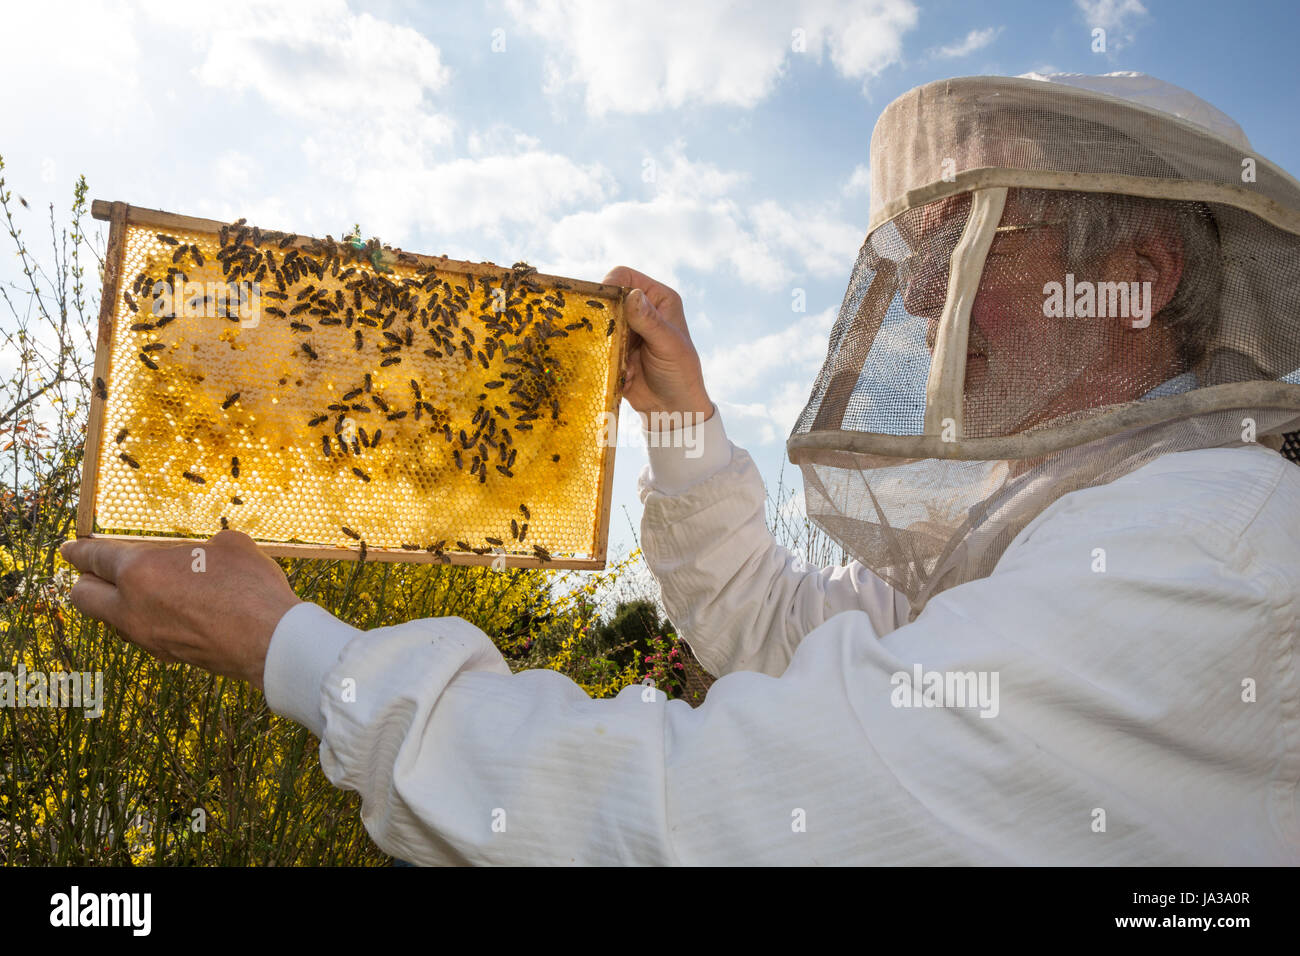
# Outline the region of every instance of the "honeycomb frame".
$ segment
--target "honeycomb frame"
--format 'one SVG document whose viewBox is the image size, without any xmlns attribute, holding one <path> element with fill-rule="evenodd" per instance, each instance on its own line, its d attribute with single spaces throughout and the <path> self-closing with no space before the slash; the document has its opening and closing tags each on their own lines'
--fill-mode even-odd
<svg viewBox="0 0 1300 956">
<path fill-rule="evenodd" d="M 511 268 L 411 253 L 357 240 L 336 242 L 96 200 L 91 215 L 110 224 L 77 523 L 77 537 L 198 544 L 225 527 L 246 532 L 270 556 L 584 569 L 605 568 L 617 423 L 628 334 L 624 316 L 625 288 L 536 272 L 521 262 Z M 237 311 L 233 281 L 257 277 L 262 295 Z M 170 311 L 157 306 L 174 290 Z M 212 295 L 223 282 L 232 295 Z"/>
</svg>

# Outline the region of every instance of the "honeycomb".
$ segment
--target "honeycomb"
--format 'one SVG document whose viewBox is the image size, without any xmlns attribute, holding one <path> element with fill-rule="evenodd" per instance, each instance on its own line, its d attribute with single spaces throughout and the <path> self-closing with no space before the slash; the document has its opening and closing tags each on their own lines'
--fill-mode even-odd
<svg viewBox="0 0 1300 956">
<path fill-rule="evenodd" d="M 604 559 L 603 529 L 608 522 L 606 414 L 616 412 L 623 332 L 617 295 L 574 291 L 571 281 L 542 276 L 522 262 L 509 269 L 413 256 L 378 244 L 314 239 L 259 230 L 240 221 L 211 231 L 176 231 L 128 218 L 122 242 L 107 375 L 95 386 L 103 405 L 93 504 L 97 532 L 205 538 L 227 527 L 264 542 L 347 548 L 392 560 L 451 560 L 458 555 L 505 555 L 505 560 Z"/>
</svg>

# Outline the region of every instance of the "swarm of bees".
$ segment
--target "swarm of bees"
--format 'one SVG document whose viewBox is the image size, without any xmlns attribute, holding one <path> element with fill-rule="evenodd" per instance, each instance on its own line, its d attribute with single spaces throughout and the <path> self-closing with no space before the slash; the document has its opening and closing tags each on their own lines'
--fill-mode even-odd
<svg viewBox="0 0 1300 956">
<path fill-rule="evenodd" d="M 613 317 L 601 331 L 585 315 L 565 323 L 567 283 L 552 281 L 549 290 L 534 278 L 537 270 L 522 261 L 494 275 L 442 273 L 412 256 L 379 244 L 303 238 L 289 233 L 265 232 L 241 219 L 221 228 L 215 260 L 230 291 L 224 312 L 211 295 L 200 303 L 223 320 L 241 321 L 235 305 L 239 284 L 252 283 L 261 290 L 262 316 L 284 325 L 296 339 L 291 356 L 309 373 L 325 352 L 337 361 L 336 335 L 347 335 L 345 359 L 358 375 L 300 422 L 305 444 L 319 446 L 318 459 L 344 466 L 338 473 L 363 485 L 373 480 L 366 458 L 388 434 L 390 443 L 421 433 L 422 445 L 442 447 L 449 465 L 479 485 L 516 479 L 517 440 L 540 424 L 562 422 L 564 388 L 551 347 L 554 341 L 582 333 L 612 335 L 616 327 Z M 162 232 L 153 235 L 170 253 L 137 274 L 121 296 L 133 318 L 132 332 L 155 332 L 176 319 L 155 309 L 157 283 L 184 286 L 187 268 L 204 268 L 208 261 L 197 245 Z M 390 384 L 404 362 L 416 370 L 430 359 L 461 365 L 461 375 L 476 368 L 482 378 L 474 412 L 468 421 L 453 421 L 456 413 L 427 396 L 417 371 L 400 394 Z M 482 546 L 457 539 L 454 549 L 481 555 L 504 547 L 507 533 L 516 552 L 550 562 L 550 551 L 535 541 L 525 544 L 532 516 L 523 503 L 498 535 L 484 535 Z M 164 342 L 143 344 L 135 357 L 153 373 L 168 361 Z M 219 409 L 236 415 L 247 404 L 248 388 L 227 391 Z M 400 543 L 404 551 L 424 551 L 448 562 L 446 540 L 434 544 Z M 208 483 L 198 464 L 177 463 L 177 473 L 195 486 Z M 366 548 L 364 537 L 348 526 L 339 526 L 340 534 Z M 134 470 L 141 464 L 124 449 L 117 456 Z M 95 392 L 102 401 L 108 397 L 103 378 L 95 378 Z M 230 457 L 230 477 L 240 478 L 239 458 Z M 587 309 L 604 312 L 606 303 L 588 298 Z M 121 446 L 130 433 L 124 426 L 114 440 Z M 403 276 L 384 264 L 394 262 L 407 267 Z"/>
</svg>

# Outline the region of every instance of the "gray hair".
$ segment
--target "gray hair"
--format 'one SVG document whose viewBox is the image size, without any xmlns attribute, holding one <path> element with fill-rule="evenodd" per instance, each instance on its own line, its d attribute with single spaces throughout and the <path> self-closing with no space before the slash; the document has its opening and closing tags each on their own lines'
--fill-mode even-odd
<svg viewBox="0 0 1300 956">
<path fill-rule="evenodd" d="M 1181 245 L 1183 266 L 1179 284 L 1169 302 L 1154 318 L 1174 331 L 1183 368 L 1191 371 L 1203 362 L 1209 337 L 1218 320 L 1223 277 L 1218 227 L 1210 208 L 1203 203 L 1153 199 L 1119 194 L 1025 190 L 1025 199 L 1043 215 L 1062 214 L 1065 220 L 1065 260 L 1073 271 L 1102 257 L 1118 246 L 1152 230 L 1167 231 L 1166 222 L 1172 225 Z"/>
</svg>

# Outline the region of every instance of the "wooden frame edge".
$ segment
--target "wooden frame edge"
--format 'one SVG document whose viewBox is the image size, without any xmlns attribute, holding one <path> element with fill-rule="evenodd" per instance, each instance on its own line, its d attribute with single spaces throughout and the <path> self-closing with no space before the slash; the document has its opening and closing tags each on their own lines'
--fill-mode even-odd
<svg viewBox="0 0 1300 956">
<path fill-rule="evenodd" d="M 110 229 L 105 255 L 105 269 L 97 334 L 93 378 L 107 381 L 112 348 L 114 319 L 120 287 L 128 208 L 125 203 L 115 202 L 108 209 Z M 75 530 L 77 537 L 88 537 L 93 533 L 99 461 L 106 401 L 92 384 L 90 408 L 88 412 L 86 440 L 83 449 L 82 476 Z"/>
</svg>

